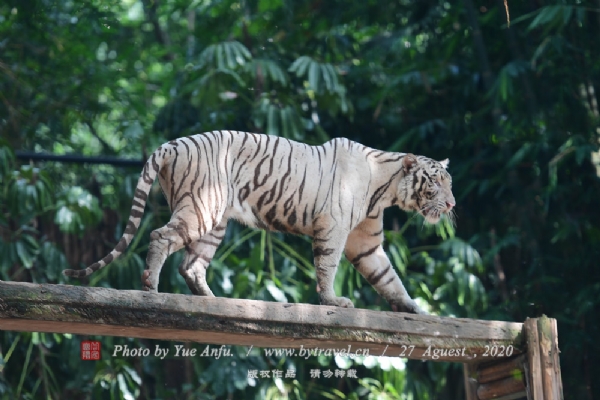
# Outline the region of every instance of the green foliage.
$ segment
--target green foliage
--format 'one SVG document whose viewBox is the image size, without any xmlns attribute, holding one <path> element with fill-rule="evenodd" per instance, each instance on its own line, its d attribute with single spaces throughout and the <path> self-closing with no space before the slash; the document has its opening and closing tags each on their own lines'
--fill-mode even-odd
<svg viewBox="0 0 600 400">
<path fill-rule="evenodd" d="M 237 41 L 231 41 L 207 46 L 199 55 L 199 61 L 196 68 L 200 69 L 205 67 L 223 70 L 227 69 L 232 70 L 239 66 L 245 65 L 252 57 L 252 56 L 246 47 Z"/>
<path fill-rule="evenodd" d="M 512 20 L 509 28 L 502 2 L 490 3 L 431 1 L 375 2 L 251 0 L 247 1 L 133 1 L 51 2 L 47 0 L 5 1 L 0 6 L 0 279 L 60 283 L 72 249 L 56 238 L 54 227 L 69 238 L 85 238 L 100 231 L 105 211 L 114 210 L 120 215 L 112 246 L 124 229 L 139 171 L 116 167 L 15 161 L 14 149 L 142 158 L 165 140 L 205 130 L 232 129 L 263 132 L 316 144 L 341 135 L 376 148 L 450 159 L 457 205 L 455 226 L 448 220 L 435 227 L 426 226 L 422 218 L 392 211 L 386 214 L 386 250 L 412 296 L 434 314 L 520 321 L 543 314 L 558 318 L 564 388 L 571 398 L 585 398 L 600 393 L 599 383 L 590 378 L 600 373 L 599 324 L 594 311 L 599 305 L 600 214 L 598 210 L 600 58 L 598 4 L 592 1 L 508 2 Z M 233 346 L 234 359 L 194 358 L 187 360 L 108 356 L 96 363 L 79 361 L 79 336 L 3 332 L 0 336 L 0 398 L 248 398 L 447 399 L 462 398 L 461 369 L 449 363 L 392 362 L 372 357 L 358 359 L 270 357 Z M 248 230 L 233 223 L 207 274 L 216 296 L 317 303 L 310 242 L 305 238 Z M 124 257 L 91 277 L 89 284 L 138 290 L 150 231 L 168 220 L 168 206 L 154 189 L 138 234 Z M 342 259 L 335 285 L 336 292 L 352 297 L 357 307 L 385 310 L 390 309 L 349 263 Z M 165 263 L 159 291 L 189 293 L 177 270 L 183 255 L 175 254 Z M 248 379 L 247 369 L 296 368 L 296 378 Z M 359 378 L 310 378 L 311 368 L 356 368 Z M 105 350 L 119 343 L 152 348 L 161 342 L 102 337 Z"/>
<path fill-rule="evenodd" d="M 61 230 L 65 232 L 82 234 L 88 227 L 97 225 L 102 216 L 102 212 L 99 207 L 98 199 L 94 197 L 87 191 L 80 187 L 73 187 L 67 189 L 62 193 L 58 197 L 56 204 L 57 209 L 54 221 L 59 226 Z"/>
<path fill-rule="evenodd" d="M 11 149 L 7 144 L 7 143 L 0 139 L 0 182 L 6 185 L 6 180 L 8 179 L 8 175 L 12 173 L 14 159 L 14 155 Z"/>
<path fill-rule="evenodd" d="M 17 214 L 24 214 L 28 216 L 43 212 L 46 209 L 51 206 L 52 202 L 50 191 L 50 184 L 46 173 L 30 166 L 24 164 L 19 171 L 14 171 L 11 177 L 7 179 L 7 192 L 6 194 L 8 210 L 12 213 Z"/>
</svg>

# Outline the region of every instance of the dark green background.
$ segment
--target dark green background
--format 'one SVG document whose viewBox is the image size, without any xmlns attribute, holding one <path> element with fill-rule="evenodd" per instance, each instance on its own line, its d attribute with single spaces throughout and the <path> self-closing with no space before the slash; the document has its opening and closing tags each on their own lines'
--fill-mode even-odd
<svg viewBox="0 0 600 400">
<path fill-rule="evenodd" d="M 13 156 L 17 150 L 143 159 L 165 140 L 211 129 L 234 129 L 275 134 L 314 144 L 341 135 L 379 149 L 416 153 L 439 159 L 449 157 L 456 199 L 457 226 L 424 227 L 422 219 L 392 209 L 386 217 L 387 250 L 411 294 L 437 315 L 518 321 L 544 314 L 557 319 L 565 399 L 591 399 L 600 397 L 599 320 L 595 311 L 600 299 L 599 247 L 600 243 L 599 117 L 600 65 L 600 3 L 596 1 L 507 1 L 510 26 L 504 1 L 248 0 L 137 0 L 113 1 L 3 0 L 0 4 L 0 275 L 1 280 L 66 283 L 59 271 L 70 266 L 79 269 L 87 258 L 101 256 L 116 243 L 126 221 L 139 168 L 23 161 Z M 134 398 L 453 399 L 462 398 L 462 370 L 459 364 L 408 362 L 387 359 L 347 360 L 267 357 L 256 349 L 248 358 L 244 348 L 235 348 L 235 364 L 229 359 L 194 358 L 184 361 L 149 358 L 106 357 L 100 362 L 79 361 L 79 340 L 100 339 L 105 350 L 117 344 L 155 348 L 153 341 L 2 332 L 0 336 L 0 398 L 17 398 Z M 317 303 L 309 240 L 232 226 L 210 270 L 211 287 L 217 296 Z M 125 256 L 83 284 L 139 290 L 149 232 L 168 220 L 166 203 L 155 189 L 137 238 Z M 370 286 L 343 260 L 335 290 L 353 298 L 357 307 L 389 310 Z M 159 291 L 190 293 L 177 272 L 180 253 L 166 261 Z M 297 378 L 247 380 L 247 369 L 297 369 Z M 358 378 L 310 379 L 310 369 L 355 368 Z"/>
</svg>

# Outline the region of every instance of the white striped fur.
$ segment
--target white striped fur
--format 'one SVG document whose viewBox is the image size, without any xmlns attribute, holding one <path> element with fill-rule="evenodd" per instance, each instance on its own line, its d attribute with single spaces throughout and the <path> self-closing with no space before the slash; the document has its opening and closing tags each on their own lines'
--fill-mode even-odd
<svg viewBox="0 0 600 400">
<path fill-rule="evenodd" d="M 170 223 L 152 232 L 147 259 L 147 267 L 142 276 L 143 289 L 156 292 L 161 268 L 167 256 L 185 246 L 186 254 L 179 270 L 193 294 L 214 296 L 206 282 L 206 270 L 224 235 L 228 219 L 233 218 L 249 226 L 312 236 L 320 304 L 354 307 L 349 299 L 335 296 L 333 284 L 338 263 L 343 252 L 355 267 L 391 305 L 393 310 L 417 313 L 423 312 L 409 296 L 381 246 L 383 239 L 383 210 L 396 204 L 403 210 L 420 212 L 428 223 L 437 223 L 443 213 L 453 216 L 451 210 L 455 203 L 451 190 L 451 178 L 446 169 L 448 161 L 438 162 L 428 158 L 410 154 L 379 151 L 344 138 L 334 139 L 320 146 L 312 146 L 273 136 L 231 131 L 214 131 L 179 139 L 163 144 L 152 155 L 143 168 L 134 196 L 132 209 L 124 234 L 115 248 L 106 257 L 83 270 L 64 270 L 64 275 L 79 278 L 88 275 L 109 264 L 126 250 L 139 226 L 151 185 L 157 176 L 172 211 Z"/>
</svg>

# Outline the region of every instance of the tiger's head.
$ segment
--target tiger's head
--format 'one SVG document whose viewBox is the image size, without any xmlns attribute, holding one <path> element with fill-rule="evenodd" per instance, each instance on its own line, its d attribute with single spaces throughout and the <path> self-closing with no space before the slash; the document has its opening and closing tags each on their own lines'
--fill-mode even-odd
<svg viewBox="0 0 600 400">
<path fill-rule="evenodd" d="M 443 214 L 447 214 L 452 222 L 454 222 L 454 214 L 452 210 L 456 202 L 451 190 L 452 179 L 447 170 L 449 160 L 438 161 L 422 156 L 416 156 L 409 153 L 402 160 L 402 167 L 404 171 L 404 176 L 401 180 L 398 189 L 399 207 L 407 211 L 415 211 L 422 215 L 428 223 L 435 224 L 439 222 Z"/>
</svg>

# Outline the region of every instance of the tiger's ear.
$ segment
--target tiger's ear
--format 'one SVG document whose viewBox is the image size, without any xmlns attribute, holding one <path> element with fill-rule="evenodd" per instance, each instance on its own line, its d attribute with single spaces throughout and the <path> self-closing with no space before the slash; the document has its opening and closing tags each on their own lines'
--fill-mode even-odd
<svg viewBox="0 0 600 400">
<path fill-rule="evenodd" d="M 439 162 L 444 168 L 444 169 L 448 169 L 447 168 L 449 164 L 449 159 L 447 158 Z"/>
<path fill-rule="evenodd" d="M 406 172 L 410 172 L 413 167 L 417 164 L 417 160 L 415 156 L 411 153 L 407 153 L 404 157 L 402 161 L 403 167 L 406 171 Z"/>
</svg>

